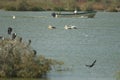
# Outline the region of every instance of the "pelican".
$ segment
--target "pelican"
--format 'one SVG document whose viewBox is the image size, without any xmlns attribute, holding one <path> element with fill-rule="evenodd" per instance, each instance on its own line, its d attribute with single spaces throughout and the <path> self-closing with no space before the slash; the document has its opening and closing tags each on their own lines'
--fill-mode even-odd
<svg viewBox="0 0 120 80">
<path fill-rule="evenodd" d="M 56 27 L 50 25 L 49 24 L 48 29 L 56 29 Z"/>
<path fill-rule="evenodd" d="M 95 65 L 96 61 L 96 59 L 91 65 L 87 65 L 85 66 L 91 68 Z"/>
<path fill-rule="evenodd" d="M 12 18 L 15 19 L 16 17 L 17 16 L 13 15 Z"/>
<path fill-rule="evenodd" d="M 70 26 L 66 25 L 65 25 L 64 29 L 72 29 Z"/>
<path fill-rule="evenodd" d="M 76 28 L 78 27 L 74 26 L 71 25 L 72 30 L 73 29 L 78 29 Z"/>
</svg>

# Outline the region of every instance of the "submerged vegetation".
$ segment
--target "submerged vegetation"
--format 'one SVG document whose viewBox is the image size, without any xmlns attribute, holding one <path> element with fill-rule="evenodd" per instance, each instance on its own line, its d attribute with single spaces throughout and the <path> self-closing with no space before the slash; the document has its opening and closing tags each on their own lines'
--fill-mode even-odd
<svg viewBox="0 0 120 80">
<path fill-rule="evenodd" d="M 13 29 L 8 29 L 8 33 L 9 37 L 7 38 L 5 38 L 1 36 L 0 39 L 0 77 L 3 78 L 17 77 L 18 79 L 18 77 L 23 78 L 40 78 L 47 75 L 47 71 L 48 73 L 51 69 L 51 66 L 60 65 L 64 64 L 62 63 L 64 62 L 60 62 L 52 59 L 48 59 L 46 58 L 42 55 L 37 55 L 37 54 L 36 50 L 32 49 L 31 45 L 30 47 L 31 40 L 30 39 L 28 43 L 23 42 L 22 37 L 16 36 L 12 37 L 13 35 L 11 37 L 10 33 L 11 34 L 10 30 L 13 31 L 11 30 Z"/>
<path fill-rule="evenodd" d="M 0 0 L 0 9 L 10 10 L 15 11 L 46 11 L 50 10 L 57 11 L 70 11 L 75 9 L 82 10 L 99 10 L 112 11 L 117 12 L 115 11 L 120 11 L 120 0 Z M 7 4 L 4 4 L 5 3 Z"/>
</svg>

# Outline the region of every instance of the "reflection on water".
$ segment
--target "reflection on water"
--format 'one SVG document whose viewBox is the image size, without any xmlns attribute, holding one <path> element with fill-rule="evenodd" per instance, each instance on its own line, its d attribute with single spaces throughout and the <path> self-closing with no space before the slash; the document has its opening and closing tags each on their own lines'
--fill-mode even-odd
<svg viewBox="0 0 120 80">
<path fill-rule="evenodd" d="M 70 18 L 54 18 L 50 16 L 51 12 L 14 12 L 0 11 L 0 35 L 2 35 L 7 36 L 7 35 L 6 31 L 9 26 L 13 27 L 14 31 L 15 32 L 19 35 L 23 37 L 23 40 L 28 41 L 30 38 L 32 41 L 32 47 L 37 50 L 38 54 L 41 54 L 46 56 L 46 57 L 55 59 L 66 62 L 64 63 L 66 64 L 61 67 L 66 68 L 64 69 L 70 68 L 70 70 L 64 71 L 57 71 L 53 70 L 49 73 L 48 74 L 48 78 L 42 79 L 36 79 L 39 80 L 115 80 L 114 77 L 116 73 L 116 72 L 120 70 L 120 48 L 120 36 L 119 38 L 120 32 L 120 17 L 119 13 L 99 12 L 97 14 L 94 19 L 90 19 Z M 66 30 L 64 28 L 65 25 L 72 25 L 77 26 L 78 29 Z M 97 61 L 94 67 L 90 68 L 89 68 L 84 65 L 92 63 L 94 60 L 98 60 Z M 56 29 L 52 30 L 48 30 L 48 25 L 52 25 L 56 27 Z M 14 14 L 16 17 L 15 19 L 11 19 Z M 33 80 L 37 80 L 35 79 L 30 79 Z M 14 79 L 17 80 L 19 79 Z"/>
</svg>

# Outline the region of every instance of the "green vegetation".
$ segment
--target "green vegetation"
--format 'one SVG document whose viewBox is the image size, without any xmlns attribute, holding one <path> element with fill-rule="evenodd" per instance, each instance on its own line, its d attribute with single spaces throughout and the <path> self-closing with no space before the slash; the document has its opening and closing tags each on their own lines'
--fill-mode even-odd
<svg viewBox="0 0 120 80">
<path fill-rule="evenodd" d="M 30 44 L 26 43 L 22 41 L 22 38 L 17 36 L 14 40 L 10 39 L 11 38 L 0 39 L 0 77 L 3 78 L 20 77 L 21 78 L 40 78 L 44 76 L 46 76 L 47 72 L 49 72 L 51 70 L 51 66 L 60 65 L 64 64 L 62 63 L 64 62 L 59 62 L 55 60 L 51 59 L 48 59 L 41 55 L 37 55 L 36 56 L 37 52 L 31 48 Z"/>
<path fill-rule="evenodd" d="M 0 0 L 0 9 L 10 10 L 15 11 L 45 11 L 43 10 L 47 11 L 49 10 L 56 11 L 72 11 L 77 8 L 79 10 L 101 10 L 112 11 L 117 12 L 115 11 L 120 11 L 120 0 Z M 5 3 L 7 4 L 4 4 Z"/>
<path fill-rule="evenodd" d="M 116 80 L 120 80 L 120 70 L 119 72 L 117 72 L 116 76 L 115 74 Z"/>
</svg>

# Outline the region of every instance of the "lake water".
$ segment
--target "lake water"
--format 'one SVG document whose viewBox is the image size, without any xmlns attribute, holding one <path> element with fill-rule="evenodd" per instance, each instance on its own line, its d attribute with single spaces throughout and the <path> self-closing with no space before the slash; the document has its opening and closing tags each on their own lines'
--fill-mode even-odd
<svg viewBox="0 0 120 80">
<path fill-rule="evenodd" d="M 39 54 L 46 56 L 48 58 L 57 59 L 55 60 L 63 61 L 65 64 L 61 67 L 65 69 L 69 69 L 70 70 L 63 71 L 59 71 L 53 70 L 48 73 L 48 77 L 45 79 L 41 79 L 44 80 L 116 80 L 115 77 L 116 73 L 120 70 L 120 13 L 108 12 L 98 12 L 95 17 L 95 18 L 90 19 L 82 18 L 55 18 L 51 17 L 51 12 L 20 12 L 4 11 L 0 11 L 0 35 L 8 36 L 7 35 L 7 29 L 9 26 L 13 28 L 17 35 L 22 36 L 24 41 L 27 42 L 31 38 L 32 42 L 31 46 L 35 49 L 37 50 L 39 56 Z M 77 26 L 78 29 L 66 30 L 64 28 L 65 24 L 66 26 L 67 24 Z M 94 60 L 97 60 L 95 65 L 91 68 L 86 67 L 85 65 L 87 64 L 91 64 Z M 56 27 L 56 29 L 52 30 L 48 30 L 48 25 L 52 25 Z M 14 14 L 16 17 L 14 20 L 12 17 Z"/>
</svg>

